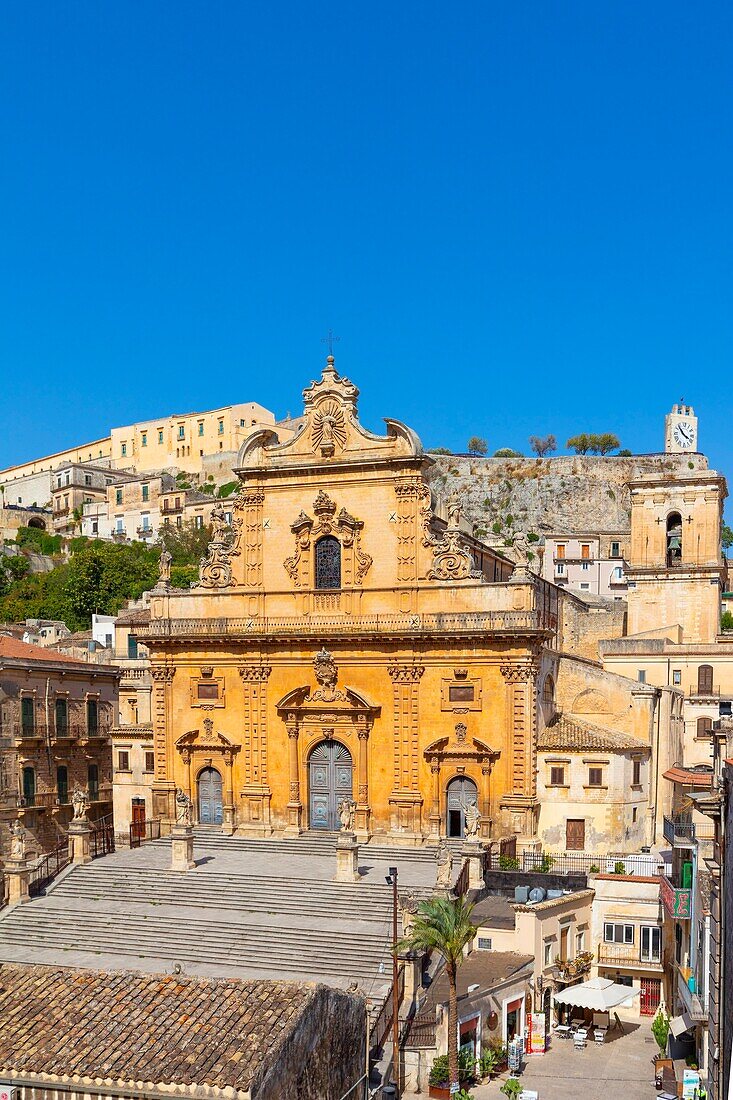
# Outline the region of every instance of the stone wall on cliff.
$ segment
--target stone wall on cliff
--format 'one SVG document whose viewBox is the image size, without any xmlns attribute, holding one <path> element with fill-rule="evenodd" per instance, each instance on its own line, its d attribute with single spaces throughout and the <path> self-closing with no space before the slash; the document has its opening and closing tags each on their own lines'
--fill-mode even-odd
<svg viewBox="0 0 733 1100">
<path fill-rule="evenodd" d="M 661 475 L 672 478 L 708 468 L 707 458 L 701 454 L 659 454 L 628 456 L 566 456 L 542 458 L 488 458 L 433 454 L 435 463 L 430 476 L 439 514 L 450 496 L 457 493 L 463 502 L 464 514 L 473 524 L 476 536 L 499 546 L 512 537 L 512 532 L 579 534 L 626 532 L 630 531 L 630 504 L 629 481 L 647 475 Z"/>
</svg>

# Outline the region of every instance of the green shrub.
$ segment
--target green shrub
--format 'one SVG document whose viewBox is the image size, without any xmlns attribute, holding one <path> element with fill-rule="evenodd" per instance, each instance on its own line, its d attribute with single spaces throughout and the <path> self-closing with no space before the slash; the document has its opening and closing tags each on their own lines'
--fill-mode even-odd
<svg viewBox="0 0 733 1100">
<path fill-rule="evenodd" d="M 237 489 L 239 485 L 239 481 L 231 481 L 220 486 L 217 492 L 218 499 L 224 499 L 232 495 Z"/>
<path fill-rule="evenodd" d="M 521 1083 L 517 1078 L 510 1077 L 500 1088 L 500 1092 L 511 1100 L 516 1100 L 524 1089 Z"/>
<path fill-rule="evenodd" d="M 670 1017 L 660 1008 L 653 1020 L 651 1026 L 652 1033 L 662 1056 L 666 1053 L 668 1039 L 670 1028 Z"/>
<path fill-rule="evenodd" d="M 449 449 L 445 447 L 439 446 L 428 449 L 428 454 L 451 455 L 453 452 Z"/>
<path fill-rule="evenodd" d="M 593 864 L 588 868 L 588 873 L 595 874 L 599 873 L 600 869 L 598 865 L 597 864 Z"/>
<path fill-rule="evenodd" d="M 614 865 L 614 869 L 613 873 L 617 875 L 624 875 L 627 873 L 625 863 L 622 861 L 616 861 Z"/>
<path fill-rule="evenodd" d="M 52 556 L 59 554 L 62 546 L 62 539 L 60 535 L 52 535 L 41 529 L 36 528 L 20 527 L 17 533 L 16 543 L 19 548 L 26 547 L 33 549 L 42 554 Z"/>
<path fill-rule="evenodd" d="M 503 855 L 499 855 L 499 869 L 501 870 L 508 871 L 519 870 L 520 866 L 519 861 L 516 857 L 511 857 Z"/>
<path fill-rule="evenodd" d="M 538 534 L 534 532 L 527 532 L 527 538 L 528 542 L 538 542 L 540 538 Z"/>
<path fill-rule="evenodd" d="M 500 521 L 495 521 L 492 525 L 491 531 L 496 535 L 500 535 L 502 529 L 502 525 Z"/>
<path fill-rule="evenodd" d="M 449 1071 L 448 1058 L 447 1054 L 437 1056 L 434 1060 L 430 1071 L 429 1080 L 430 1085 L 446 1087 L 449 1083 Z M 459 1069 L 459 1084 L 463 1086 L 472 1084 L 475 1078 L 476 1060 L 467 1050 L 459 1051 L 458 1061 Z"/>
<path fill-rule="evenodd" d="M 721 629 L 724 631 L 733 630 L 733 612 L 727 611 L 722 614 L 721 619 Z"/>
</svg>

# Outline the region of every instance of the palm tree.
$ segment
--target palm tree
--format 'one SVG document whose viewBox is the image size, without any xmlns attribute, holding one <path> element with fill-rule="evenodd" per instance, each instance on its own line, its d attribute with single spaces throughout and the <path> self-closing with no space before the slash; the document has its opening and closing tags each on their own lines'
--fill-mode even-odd
<svg viewBox="0 0 733 1100">
<path fill-rule="evenodd" d="M 448 1055 L 450 1083 L 458 1085 L 458 1052 L 457 971 L 464 958 L 464 949 L 476 935 L 477 929 L 470 919 L 473 906 L 462 898 L 452 899 L 437 897 L 420 903 L 417 912 L 404 938 L 398 942 L 395 949 L 398 953 L 436 951 L 445 959 L 449 985 L 448 1035 Z"/>
</svg>

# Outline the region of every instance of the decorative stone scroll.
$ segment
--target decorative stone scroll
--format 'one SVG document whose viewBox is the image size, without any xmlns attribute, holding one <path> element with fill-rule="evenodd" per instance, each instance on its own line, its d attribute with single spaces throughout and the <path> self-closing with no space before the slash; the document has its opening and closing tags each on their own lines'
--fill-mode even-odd
<svg viewBox="0 0 733 1100">
<path fill-rule="evenodd" d="M 239 540 L 242 523 L 241 518 L 234 518 L 230 529 L 227 523 L 223 502 L 218 502 L 212 510 L 211 517 L 213 528 L 213 536 L 208 548 L 206 556 L 200 562 L 198 587 L 205 588 L 222 588 L 229 587 L 234 583 L 231 559 L 240 555 Z"/>
<path fill-rule="evenodd" d="M 428 579 L 445 581 L 467 579 L 482 579 L 483 575 L 481 571 L 476 569 L 474 558 L 470 551 L 464 544 L 459 527 L 461 511 L 460 500 L 454 495 L 448 502 L 448 526 L 441 537 L 437 537 L 432 533 L 431 526 L 433 515 L 431 510 L 426 511 L 423 518 L 424 528 L 423 545 L 433 551 L 433 563 L 427 574 Z"/>
<path fill-rule="evenodd" d="M 347 700 L 347 695 L 345 691 L 335 688 L 338 677 L 338 669 L 332 656 L 324 647 L 315 656 L 313 663 L 315 677 L 320 687 L 312 692 L 305 701 L 309 703 L 316 702 L 324 702 L 328 703 Z"/>
</svg>

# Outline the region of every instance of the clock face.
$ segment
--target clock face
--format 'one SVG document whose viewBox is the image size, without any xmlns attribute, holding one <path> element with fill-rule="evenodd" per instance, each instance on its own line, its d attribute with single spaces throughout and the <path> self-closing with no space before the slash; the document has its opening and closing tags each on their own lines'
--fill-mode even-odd
<svg viewBox="0 0 733 1100">
<path fill-rule="evenodd" d="M 684 450 L 693 450 L 696 441 L 695 434 L 695 428 L 692 422 L 688 420 L 679 420 L 673 430 L 673 439 L 677 446 Z"/>
</svg>

